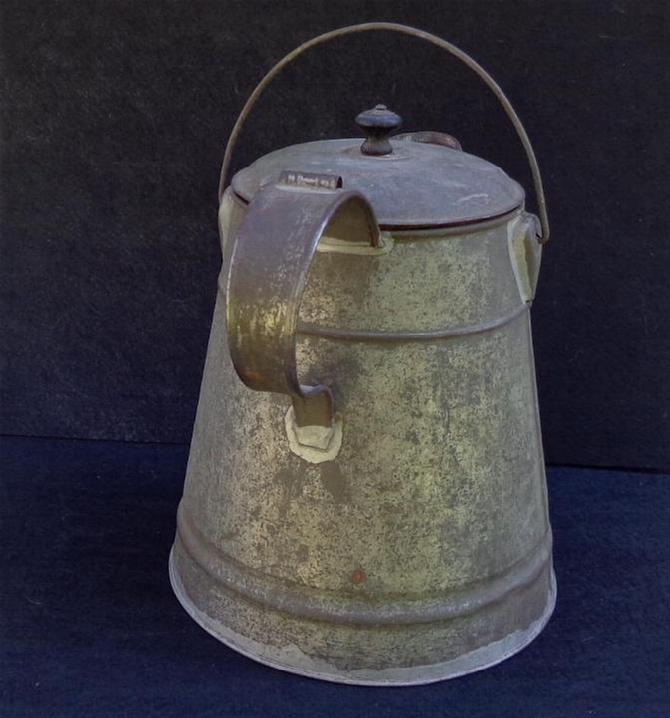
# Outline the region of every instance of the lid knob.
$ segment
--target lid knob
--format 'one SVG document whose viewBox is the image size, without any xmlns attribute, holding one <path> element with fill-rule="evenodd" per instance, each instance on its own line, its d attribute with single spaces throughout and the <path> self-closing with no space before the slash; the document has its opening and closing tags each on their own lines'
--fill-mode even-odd
<svg viewBox="0 0 670 718">
<path fill-rule="evenodd" d="M 400 116 L 388 109 L 386 105 L 378 104 L 374 108 L 361 112 L 356 118 L 356 123 L 363 131 L 366 138 L 360 148 L 362 153 L 366 155 L 379 156 L 390 154 L 393 150 L 388 138 L 390 134 L 401 126 L 402 120 Z"/>
</svg>

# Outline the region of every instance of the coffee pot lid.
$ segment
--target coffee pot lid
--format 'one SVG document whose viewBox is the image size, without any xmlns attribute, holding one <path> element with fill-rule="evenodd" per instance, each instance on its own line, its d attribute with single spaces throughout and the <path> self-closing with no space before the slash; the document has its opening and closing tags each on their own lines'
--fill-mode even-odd
<svg viewBox="0 0 670 718">
<path fill-rule="evenodd" d="M 455 139 L 440 132 L 418 132 L 390 137 L 390 133 L 400 126 L 401 118 L 382 105 L 361 113 L 355 120 L 366 136 L 363 142 L 358 138 L 340 139 L 310 142 L 286 147 L 263 156 L 233 177 L 232 186 L 235 193 L 249 203 L 261 188 L 277 182 L 284 171 L 335 177 L 344 189 L 357 191 L 364 195 L 373 208 L 381 229 L 426 229 L 470 224 L 500 217 L 522 206 L 524 199 L 524 190 L 500 168 L 476 156 L 463 152 Z"/>
</svg>

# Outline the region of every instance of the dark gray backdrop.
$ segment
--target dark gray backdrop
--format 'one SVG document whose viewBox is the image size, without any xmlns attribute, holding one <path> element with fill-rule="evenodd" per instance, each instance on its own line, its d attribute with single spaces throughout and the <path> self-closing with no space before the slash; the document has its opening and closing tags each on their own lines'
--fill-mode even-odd
<svg viewBox="0 0 670 718">
<path fill-rule="evenodd" d="M 551 463 L 652 468 L 670 467 L 670 346 L 668 201 L 670 40 L 668 3 L 636 0 L 601 2 L 438 1 L 414 2 L 230 2 L 46 2 L 7 0 L 2 4 L 2 236 L 2 400 L 0 431 L 9 434 L 186 443 L 194 415 L 220 261 L 216 233 L 216 182 L 226 137 L 248 93 L 273 62 L 308 37 L 348 23 L 384 19 L 409 23 L 444 36 L 475 56 L 499 80 L 524 120 L 544 172 L 554 239 L 547 250 L 534 312 L 535 344 L 547 460 Z M 383 100 L 404 117 L 406 130 L 440 129 L 457 135 L 466 150 L 493 160 L 530 188 L 522 150 L 489 92 L 453 59 L 413 39 L 377 33 L 341 41 L 314 52 L 284 74 L 264 98 L 243 135 L 236 167 L 278 146 L 323 137 L 352 136 L 354 115 Z"/>
</svg>

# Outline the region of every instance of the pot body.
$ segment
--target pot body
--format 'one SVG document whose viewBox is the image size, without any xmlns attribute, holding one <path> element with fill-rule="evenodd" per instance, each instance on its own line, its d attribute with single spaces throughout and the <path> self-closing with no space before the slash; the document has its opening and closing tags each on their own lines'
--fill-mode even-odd
<svg viewBox="0 0 670 718">
<path fill-rule="evenodd" d="M 297 348 L 299 372 L 331 387 L 341 427 L 341 445 L 335 457 L 316 463 L 293 451 L 287 433 L 288 396 L 251 391 L 238 379 L 227 347 L 225 282 L 233 239 L 248 208 L 228 188 L 221 203 L 220 222 L 224 259 L 170 569 L 173 587 L 188 613 L 215 637 L 244 654 L 275 667 L 330 680 L 360 684 L 403 685 L 435 681 L 491 666 L 521 649 L 538 634 L 554 608 L 555 588 L 528 305 L 537 274 L 538 254 L 520 230 L 529 216 L 519 209 L 499 219 L 466 228 L 385 234 L 384 250 L 355 253 L 328 244 L 328 229 L 313 263 L 301 307 Z"/>
</svg>

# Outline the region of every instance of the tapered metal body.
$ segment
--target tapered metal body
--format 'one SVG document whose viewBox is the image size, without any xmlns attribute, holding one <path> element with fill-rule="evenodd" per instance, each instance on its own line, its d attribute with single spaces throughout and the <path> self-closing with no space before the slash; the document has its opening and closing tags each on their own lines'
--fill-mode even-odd
<svg viewBox="0 0 670 718">
<path fill-rule="evenodd" d="M 223 265 L 170 570 L 174 590 L 189 614 L 218 639 L 246 655 L 279 668 L 340 682 L 402 685 L 435 681 L 490 666 L 517 652 L 537 635 L 553 610 L 555 589 L 529 315 L 541 250 L 536 219 L 524 211 L 522 189 L 497 169 L 432 136 L 377 141 L 389 116 L 376 107 L 367 156 L 359 157 L 359 139 L 290 147 L 239 174 L 222 197 L 220 213 Z M 414 163 L 429 168 L 434 160 L 446 178 L 442 197 L 423 199 L 421 182 L 400 201 L 395 193 Z M 390 192 L 381 197 L 377 172 L 388 173 Z M 430 217 L 431 203 L 450 215 L 445 223 Z M 467 182 L 484 184 L 478 199 Z"/>
</svg>

